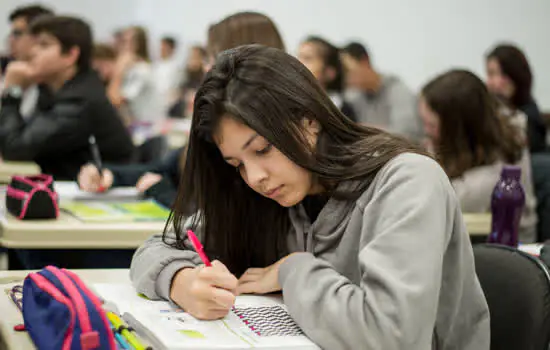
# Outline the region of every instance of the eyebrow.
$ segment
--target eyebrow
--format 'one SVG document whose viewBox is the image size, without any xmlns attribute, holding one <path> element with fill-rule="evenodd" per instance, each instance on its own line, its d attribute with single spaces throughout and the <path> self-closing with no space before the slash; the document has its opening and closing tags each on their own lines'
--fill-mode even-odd
<svg viewBox="0 0 550 350">
<path fill-rule="evenodd" d="M 241 150 L 245 150 L 259 135 L 256 133 L 250 137 L 244 144 L 241 149 Z M 224 160 L 228 161 L 229 160 L 233 159 L 233 157 L 224 157 Z"/>
<path fill-rule="evenodd" d="M 257 133 L 255 134 L 242 146 L 241 150 L 245 150 L 254 140 L 254 139 L 258 137 L 259 136 Z"/>
</svg>

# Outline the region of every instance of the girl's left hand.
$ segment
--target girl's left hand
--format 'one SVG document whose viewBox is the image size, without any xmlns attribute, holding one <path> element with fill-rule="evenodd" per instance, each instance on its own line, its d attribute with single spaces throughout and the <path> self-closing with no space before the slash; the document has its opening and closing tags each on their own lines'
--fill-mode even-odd
<svg viewBox="0 0 550 350">
<path fill-rule="evenodd" d="M 144 193 L 153 186 L 160 182 L 162 180 L 162 176 L 160 174 L 152 173 L 148 172 L 141 176 L 136 184 L 136 188 L 140 193 Z"/>
<path fill-rule="evenodd" d="M 279 284 L 278 277 L 279 267 L 291 254 L 281 259 L 274 264 L 265 268 L 249 268 L 240 278 L 237 290 L 238 294 L 267 294 L 273 292 L 281 291 L 281 287 Z"/>
</svg>

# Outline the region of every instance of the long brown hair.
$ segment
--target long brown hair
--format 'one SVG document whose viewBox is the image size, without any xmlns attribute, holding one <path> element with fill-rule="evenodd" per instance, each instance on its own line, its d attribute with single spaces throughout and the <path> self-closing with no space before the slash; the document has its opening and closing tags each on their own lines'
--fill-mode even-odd
<svg viewBox="0 0 550 350">
<path fill-rule="evenodd" d="M 268 16 L 255 12 L 240 12 L 229 16 L 209 28 L 207 49 L 209 53 L 215 56 L 221 52 L 244 44 L 259 44 L 283 50 L 286 50 L 281 36 L 274 22 Z"/>
<path fill-rule="evenodd" d="M 495 59 L 498 63 L 503 74 L 509 78 L 513 82 L 515 90 L 514 94 L 508 102 L 512 104 L 512 107 L 519 108 L 531 102 L 532 98 L 531 90 L 533 78 L 530 66 L 526 56 L 518 47 L 508 44 L 503 44 L 494 48 L 487 56 L 487 60 L 491 59 Z"/>
<path fill-rule="evenodd" d="M 145 28 L 140 26 L 132 26 L 127 29 L 133 31 L 133 39 L 135 47 L 135 54 L 139 57 L 147 62 L 151 61 L 149 52 L 148 43 L 148 37 L 147 32 Z"/>
<path fill-rule="evenodd" d="M 295 58 L 277 49 L 256 45 L 246 45 L 221 53 L 212 69 L 207 74 L 196 95 L 186 163 L 179 188 L 177 199 L 168 224 L 174 227 L 177 238 L 175 242 L 165 238 L 165 242 L 179 248 L 186 248 L 184 222 L 193 214 L 186 203 L 194 203 L 198 210 L 191 227 L 202 225 L 204 244 L 208 253 L 224 262 L 233 273 L 239 275 L 249 267 L 263 267 L 274 263 L 286 249 L 286 237 L 290 228 L 288 209 L 254 192 L 234 169 L 225 162 L 213 139 L 213 133 L 222 117 L 228 114 L 257 132 L 297 165 L 309 171 L 329 195 L 347 199 L 355 198 L 363 192 L 377 172 L 391 159 L 404 152 L 422 152 L 407 141 L 379 130 L 354 123 L 344 116 L 332 102 L 310 71 Z M 301 127 L 305 117 L 315 120 L 320 126 L 316 148 L 312 150 Z M 352 193 L 336 193 L 336 184 L 348 180 L 360 180 Z"/>
<path fill-rule="evenodd" d="M 515 127 L 498 112 L 498 101 L 491 95 L 483 82 L 473 73 L 463 70 L 452 70 L 437 77 L 428 83 L 422 90 L 422 95 L 427 104 L 439 117 L 439 144 L 435 145 L 437 157 L 450 178 L 460 177 L 465 171 L 475 167 L 491 164 L 498 160 L 502 160 L 508 163 L 515 163 L 520 159 L 524 145 L 521 137 L 520 130 Z"/>
<path fill-rule="evenodd" d="M 309 36 L 302 42 L 303 44 L 307 43 L 314 44 L 323 62 L 324 66 L 334 69 L 335 75 L 333 79 L 326 83 L 326 91 L 331 92 L 342 93 L 345 87 L 345 81 L 344 70 L 342 65 L 338 48 L 323 38 L 318 36 Z"/>
</svg>

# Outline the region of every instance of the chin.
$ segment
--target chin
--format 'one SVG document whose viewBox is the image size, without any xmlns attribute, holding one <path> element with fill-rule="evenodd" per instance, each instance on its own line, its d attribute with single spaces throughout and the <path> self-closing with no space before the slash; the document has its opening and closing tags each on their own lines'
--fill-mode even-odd
<svg viewBox="0 0 550 350">
<path fill-rule="evenodd" d="M 289 208 L 294 206 L 300 203 L 303 199 L 303 197 L 299 196 L 295 197 L 283 196 L 282 197 L 278 199 L 274 199 L 277 203 L 283 207 Z"/>
</svg>

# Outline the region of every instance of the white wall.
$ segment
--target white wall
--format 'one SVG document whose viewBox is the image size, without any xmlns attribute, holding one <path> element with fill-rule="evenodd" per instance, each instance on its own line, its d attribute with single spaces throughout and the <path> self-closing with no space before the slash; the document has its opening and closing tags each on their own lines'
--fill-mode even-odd
<svg viewBox="0 0 550 350">
<path fill-rule="evenodd" d="M 6 38 L 9 33 L 9 27 L 8 18 L 11 11 L 17 7 L 26 4 L 34 4 L 39 3 L 61 14 L 79 15 L 85 19 L 94 26 L 94 33 L 96 37 L 101 40 L 108 40 L 113 29 L 133 23 L 135 18 L 136 6 L 139 2 L 135 0 L 37 0 L 33 1 L 25 0 L 0 0 L 0 40 Z"/>
<path fill-rule="evenodd" d="M 273 18 L 281 30 L 289 52 L 295 53 L 300 40 L 309 34 L 322 35 L 339 45 L 356 38 L 368 45 L 376 64 L 381 70 L 398 74 L 413 88 L 418 89 L 433 75 L 451 67 L 465 67 L 483 75 L 484 53 L 497 42 L 504 40 L 517 42 L 528 54 L 535 74 L 535 95 L 543 108 L 550 109 L 550 45 L 542 37 L 550 33 L 550 1 L 544 0 L 307 0 L 118 0 L 50 0 L 45 2 L 60 12 L 78 13 L 90 20 L 99 36 L 106 37 L 114 28 L 131 23 L 146 25 L 155 39 L 164 34 L 173 34 L 180 38 L 185 46 L 203 41 L 209 24 L 237 11 L 254 10 L 264 12 Z M 0 19 L 5 18 L 10 9 L 24 1 L 10 0 L 1 0 Z M 0 23 L 0 38 L 7 34 L 7 23 Z"/>
</svg>

